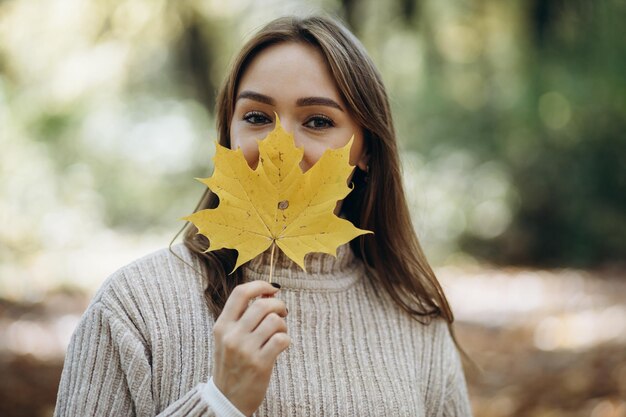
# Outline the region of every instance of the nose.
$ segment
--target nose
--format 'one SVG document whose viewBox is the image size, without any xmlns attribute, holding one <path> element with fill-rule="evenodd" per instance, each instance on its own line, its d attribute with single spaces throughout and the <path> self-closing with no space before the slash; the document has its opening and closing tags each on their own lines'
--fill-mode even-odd
<svg viewBox="0 0 626 417">
<path fill-rule="evenodd" d="M 282 128 L 287 132 L 292 135 L 294 134 L 295 130 L 295 121 L 291 118 L 284 116 L 286 117 L 280 117 L 279 115 L 279 122 Z"/>
<path fill-rule="evenodd" d="M 296 131 L 297 122 L 293 119 L 286 116 L 284 117 L 279 117 L 279 122 L 284 131 L 293 136 L 296 147 L 302 147 L 301 141 L 299 140 L 299 136 Z"/>
</svg>

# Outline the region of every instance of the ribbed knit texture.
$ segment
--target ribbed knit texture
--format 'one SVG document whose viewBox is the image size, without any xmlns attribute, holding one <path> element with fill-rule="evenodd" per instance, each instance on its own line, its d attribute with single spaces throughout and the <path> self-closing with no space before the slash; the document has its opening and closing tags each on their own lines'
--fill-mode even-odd
<svg viewBox="0 0 626 417">
<path fill-rule="evenodd" d="M 346 244 L 339 248 L 337 258 L 324 254 L 311 254 L 306 257 L 307 274 L 277 250 L 273 280 L 283 285 L 277 296 L 285 301 L 290 313 L 286 319 L 292 342 L 289 348 L 278 356 L 264 401 L 254 416 L 382 416 L 467 417 L 472 415 L 460 358 L 443 319 L 435 319 L 427 327 L 412 318 L 370 282 L 361 263 Z M 202 277 L 170 253 L 167 248 L 137 260 L 109 277 L 94 297 L 73 336 L 69 345 L 59 388 L 55 416 L 215 416 L 202 393 L 211 375 L 214 344 L 212 337 L 213 320 L 204 302 Z M 267 279 L 269 272 L 269 251 L 243 266 L 246 280 Z M 196 256 L 179 243 L 172 250 L 197 269 L 203 269 Z"/>
</svg>

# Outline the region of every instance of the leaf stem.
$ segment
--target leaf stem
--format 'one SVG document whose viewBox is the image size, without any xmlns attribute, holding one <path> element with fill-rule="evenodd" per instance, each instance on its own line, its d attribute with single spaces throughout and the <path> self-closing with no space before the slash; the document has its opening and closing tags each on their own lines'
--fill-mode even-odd
<svg viewBox="0 0 626 417">
<path fill-rule="evenodd" d="M 270 261 L 270 271 L 269 282 L 271 285 L 272 281 L 273 273 L 273 269 L 274 253 L 276 244 L 274 239 L 272 242 L 272 247 Z"/>
</svg>

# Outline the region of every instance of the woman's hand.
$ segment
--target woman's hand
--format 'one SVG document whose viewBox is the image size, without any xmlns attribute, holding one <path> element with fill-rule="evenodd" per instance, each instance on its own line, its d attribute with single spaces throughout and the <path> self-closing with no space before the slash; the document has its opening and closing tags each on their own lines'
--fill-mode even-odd
<svg viewBox="0 0 626 417">
<path fill-rule="evenodd" d="M 284 318 L 288 314 L 284 301 L 272 297 L 279 290 L 267 282 L 258 280 L 236 286 L 226 302 L 223 310 L 214 325 L 213 331 L 215 342 L 213 381 L 217 388 L 246 416 L 252 415 L 263 401 L 277 356 L 289 346 L 291 340 L 287 333 L 287 327 Z M 252 299 L 263 296 L 267 298 L 259 298 L 249 304 Z"/>
</svg>

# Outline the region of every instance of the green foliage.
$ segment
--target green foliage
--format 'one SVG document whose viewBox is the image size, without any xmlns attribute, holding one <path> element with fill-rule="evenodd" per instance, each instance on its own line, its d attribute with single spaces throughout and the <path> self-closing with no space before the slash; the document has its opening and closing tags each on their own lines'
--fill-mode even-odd
<svg viewBox="0 0 626 417">
<path fill-rule="evenodd" d="M 595 3 L 547 1 L 520 3 L 473 2 L 483 6 L 461 12 L 441 6 L 437 12 L 424 16 L 423 34 L 433 27 L 433 36 L 426 42 L 433 47 L 424 64 L 427 69 L 421 91 L 406 98 L 396 113 L 402 118 L 410 109 L 417 109 L 401 128 L 408 145 L 432 159 L 443 146 L 465 150 L 480 160 L 497 162 L 505 166 L 516 197 L 506 202 L 513 215 L 507 228 L 494 236 L 479 236 L 469 228 L 458 234 L 459 247 L 468 253 L 501 263 L 586 266 L 621 260 L 626 252 L 626 143 L 623 132 L 626 128 L 626 80 L 623 76 L 626 66 L 626 50 L 619 22 L 626 18 L 626 9 L 621 2 L 609 1 Z"/>
</svg>

